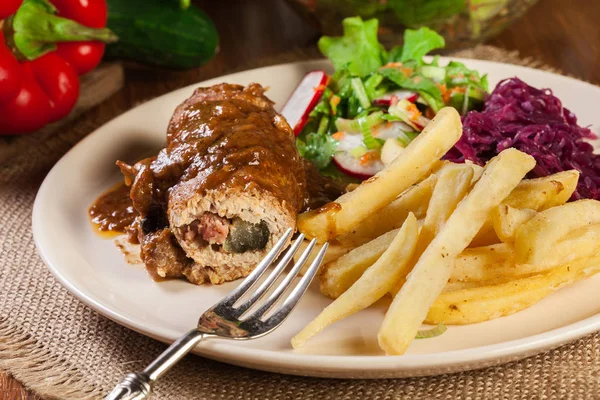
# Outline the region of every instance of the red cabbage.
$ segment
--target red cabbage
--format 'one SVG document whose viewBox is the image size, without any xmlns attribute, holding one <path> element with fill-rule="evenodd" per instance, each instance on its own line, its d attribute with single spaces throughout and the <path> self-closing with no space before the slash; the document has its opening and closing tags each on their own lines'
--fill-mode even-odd
<svg viewBox="0 0 600 400">
<path fill-rule="evenodd" d="M 486 101 L 483 112 L 471 111 L 463 119 L 463 135 L 454 148 L 449 151 L 445 158 L 457 162 L 469 160 L 482 166 L 491 158 L 507 148 L 513 147 L 531 155 L 536 159 L 537 164 L 527 177 L 541 177 L 565 170 L 577 169 L 581 173 L 577 188 L 571 199 L 589 198 L 600 200 L 600 155 L 593 154 L 593 146 L 583 139 L 596 139 L 590 129 L 578 126 L 576 116 L 562 105 L 561 101 L 553 95 L 550 89 L 535 89 L 517 78 L 510 78 L 499 83 Z"/>
</svg>

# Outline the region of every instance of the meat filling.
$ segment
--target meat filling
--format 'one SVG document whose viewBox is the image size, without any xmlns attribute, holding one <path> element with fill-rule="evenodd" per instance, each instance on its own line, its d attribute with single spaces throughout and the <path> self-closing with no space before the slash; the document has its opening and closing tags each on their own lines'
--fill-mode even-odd
<svg viewBox="0 0 600 400">
<path fill-rule="evenodd" d="M 263 221 L 257 224 L 250 223 L 239 218 L 227 219 L 212 213 L 207 212 L 190 224 L 180 228 L 184 230 L 183 237 L 187 242 L 197 241 L 204 245 L 208 244 L 220 246 L 226 253 L 243 253 L 247 251 L 264 249 L 269 240 L 270 234 L 267 224 Z"/>
</svg>

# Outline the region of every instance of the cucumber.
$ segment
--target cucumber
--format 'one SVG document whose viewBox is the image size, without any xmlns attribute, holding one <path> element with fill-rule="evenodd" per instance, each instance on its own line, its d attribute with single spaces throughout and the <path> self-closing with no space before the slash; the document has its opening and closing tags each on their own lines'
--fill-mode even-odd
<svg viewBox="0 0 600 400">
<path fill-rule="evenodd" d="M 185 10 L 181 9 L 177 1 L 151 0 L 107 0 L 108 8 L 108 19 L 107 26 L 119 37 L 119 41 L 106 47 L 105 55 L 110 58 L 128 59 L 142 63 L 175 68 L 189 68 L 198 66 L 204 63 L 215 55 L 218 45 L 218 34 L 213 23 L 205 13 L 195 6 L 191 6 Z"/>
<path fill-rule="evenodd" d="M 429 78 L 437 82 L 441 82 L 445 80 L 446 74 L 446 69 L 442 67 L 433 66 L 425 65 L 427 66 L 422 66 L 419 71 L 424 77 Z"/>
</svg>

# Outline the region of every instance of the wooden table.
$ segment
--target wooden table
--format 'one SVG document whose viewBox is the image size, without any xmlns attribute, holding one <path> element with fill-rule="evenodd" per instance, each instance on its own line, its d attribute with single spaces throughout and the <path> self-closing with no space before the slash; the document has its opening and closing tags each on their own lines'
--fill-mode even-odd
<svg viewBox="0 0 600 400">
<path fill-rule="evenodd" d="M 197 4 L 205 10 L 215 21 L 221 36 L 220 52 L 208 65 L 192 71 L 180 72 L 168 72 L 151 69 L 128 71 L 126 87 L 109 103 L 132 106 L 136 103 L 191 83 L 217 76 L 229 70 L 243 66 L 258 58 L 267 57 L 297 47 L 303 47 L 314 43 L 319 35 L 292 12 L 282 0 L 236 0 L 222 1 L 198 0 Z M 592 83 L 600 84 L 600 29 L 597 24 L 600 19 L 600 2 L 587 0 L 542 0 L 520 20 L 495 39 L 488 43 L 507 49 L 517 50 L 524 56 L 528 56 Z M 18 381 L 0 372 L 0 400 L 40 399 L 24 390 Z M 115 113 L 114 108 L 105 103 L 92 112 L 110 117 Z"/>
</svg>

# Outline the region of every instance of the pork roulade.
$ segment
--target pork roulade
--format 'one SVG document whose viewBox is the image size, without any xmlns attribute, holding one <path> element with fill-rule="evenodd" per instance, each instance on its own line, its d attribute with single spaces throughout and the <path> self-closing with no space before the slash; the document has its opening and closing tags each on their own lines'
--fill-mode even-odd
<svg viewBox="0 0 600 400">
<path fill-rule="evenodd" d="M 305 165 L 296 149 L 294 135 L 286 121 L 274 111 L 271 101 L 263 95 L 264 90 L 260 85 L 252 84 L 245 88 L 238 85 L 223 84 L 196 90 L 193 95 L 177 108 L 168 126 L 166 147 L 155 157 L 143 160 L 132 166 L 119 163 L 127 179 L 132 181 L 130 193 L 134 208 L 139 215 L 136 224 L 142 259 L 151 275 L 157 278 L 184 277 L 197 284 L 207 281 L 217 284 L 248 275 L 288 227 L 295 228 L 297 213 L 308 205 Z"/>
</svg>

